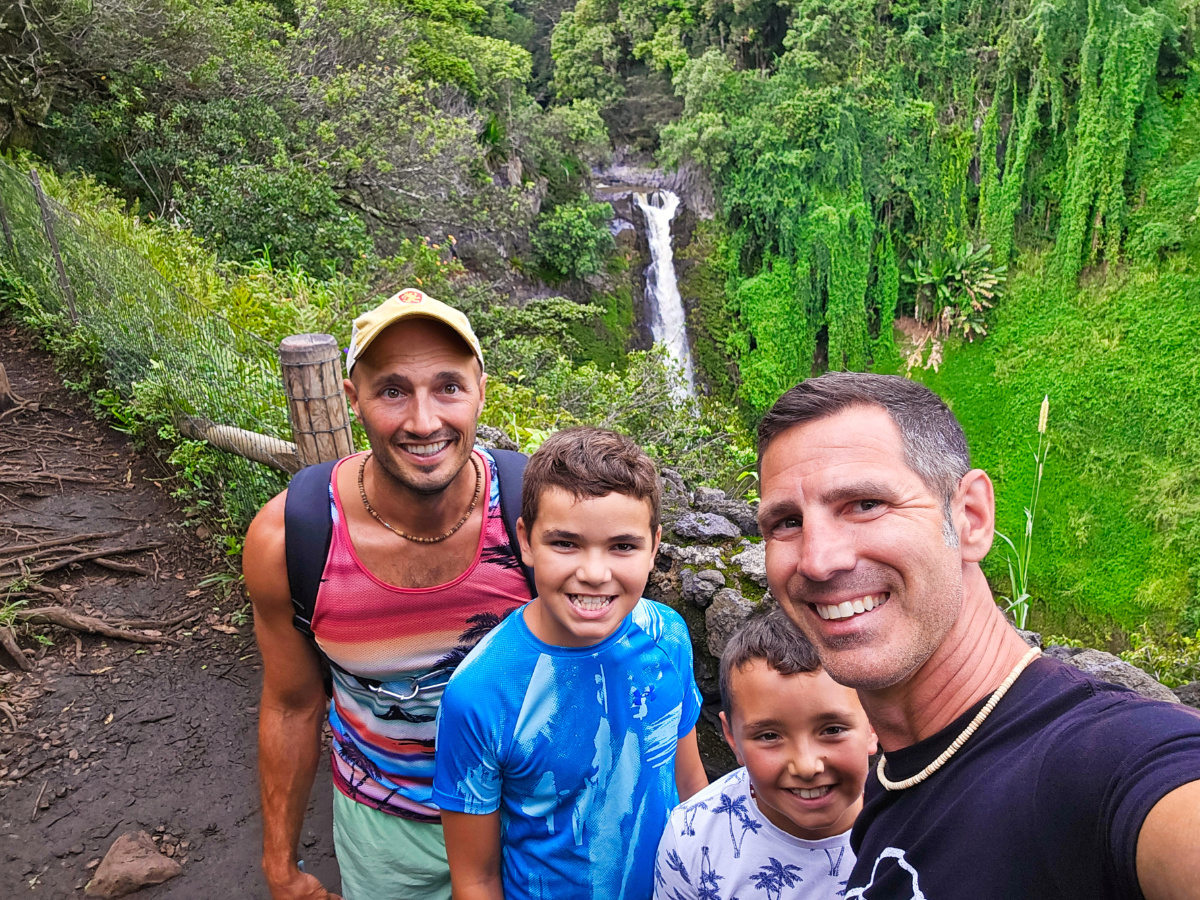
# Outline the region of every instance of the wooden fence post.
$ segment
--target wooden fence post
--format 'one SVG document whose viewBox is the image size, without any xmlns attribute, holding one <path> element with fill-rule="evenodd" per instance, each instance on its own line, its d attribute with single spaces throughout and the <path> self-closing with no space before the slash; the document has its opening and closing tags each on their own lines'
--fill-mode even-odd
<svg viewBox="0 0 1200 900">
<path fill-rule="evenodd" d="M 279 353 L 297 455 L 301 465 L 309 465 L 346 456 L 353 452 L 351 430 L 343 385 L 342 357 L 334 336 L 326 334 L 300 334 L 287 337 L 280 343 Z"/>
<path fill-rule="evenodd" d="M 68 306 L 69 313 L 72 324 L 78 323 L 74 292 L 67 276 L 54 228 L 54 216 L 44 192 L 36 169 L 30 169 L 30 176 L 56 266 L 61 289 Z"/>
<path fill-rule="evenodd" d="M 15 255 L 15 244 L 2 193 L 0 193 L 0 228 L 2 228 L 8 252 L 11 255 Z"/>
</svg>

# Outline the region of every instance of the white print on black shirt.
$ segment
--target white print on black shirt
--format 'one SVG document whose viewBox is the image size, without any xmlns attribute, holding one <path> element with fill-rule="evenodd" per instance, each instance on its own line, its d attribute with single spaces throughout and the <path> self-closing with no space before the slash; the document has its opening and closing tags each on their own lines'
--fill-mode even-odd
<svg viewBox="0 0 1200 900">
<path fill-rule="evenodd" d="M 872 869 L 870 881 L 865 887 L 852 889 L 846 894 L 846 900 L 872 900 L 878 896 L 871 892 L 882 865 L 886 875 L 896 865 L 905 872 L 911 881 L 910 892 L 890 895 L 888 900 L 928 900 L 919 887 L 917 871 L 905 860 L 904 850 L 888 847 L 881 852 Z M 887 860 L 895 860 L 894 864 L 887 864 Z"/>
</svg>

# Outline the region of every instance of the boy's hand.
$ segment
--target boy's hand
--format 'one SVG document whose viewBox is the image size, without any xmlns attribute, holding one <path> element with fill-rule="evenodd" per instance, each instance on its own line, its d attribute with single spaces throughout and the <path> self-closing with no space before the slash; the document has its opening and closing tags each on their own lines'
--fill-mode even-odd
<svg viewBox="0 0 1200 900">
<path fill-rule="evenodd" d="M 484 815 L 473 815 L 443 810 L 441 814 L 451 878 L 453 900 L 503 900 L 504 895 L 500 869 L 501 863 L 500 818 L 499 811 Z"/>
</svg>

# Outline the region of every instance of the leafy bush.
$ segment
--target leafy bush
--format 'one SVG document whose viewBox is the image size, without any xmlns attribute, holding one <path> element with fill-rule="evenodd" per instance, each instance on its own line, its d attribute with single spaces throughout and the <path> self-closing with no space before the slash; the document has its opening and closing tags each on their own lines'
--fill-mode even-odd
<svg viewBox="0 0 1200 900">
<path fill-rule="evenodd" d="M 561 278 L 577 279 L 598 273 L 602 268 L 605 258 L 616 245 L 607 225 L 613 213 L 608 203 L 592 203 L 581 200 L 574 203 L 560 205 L 542 216 L 531 238 L 539 263 Z"/>
<path fill-rule="evenodd" d="M 993 267 L 990 261 L 990 245 L 985 244 L 978 248 L 968 244 L 955 247 L 949 251 L 931 253 L 923 248 L 909 260 L 910 271 L 903 280 L 916 287 L 915 314 L 918 321 L 933 323 L 937 332 L 943 335 L 960 332 L 969 341 L 987 334 L 985 316 L 1002 290 L 1007 270 L 1005 265 Z"/>
<path fill-rule="evenodd" d="M 1123 660 L 1137 666 L 1168 687 L 1175 688 L 1200 679 L 1200 629 L 1192 636 L 1177 632 L 1159 634 L 1144 625 L 1128 637 L 1132 648 L 1120 654 Z"/>
<path fill-rule="evenodd" d="M 374 249 L 361 217 L 342 208 L 327 174 L 310 172 L 283 159 L 281 167 L 252 164 L 204 168 L 196 178 L 192 194 L 185 199 L 184 211 L 195 233 L 210 240 L 222 257 L 243 262 L 264 257 L 284 266 L 295 264 L 315 272 L 347 269 Z"/>
</svg>

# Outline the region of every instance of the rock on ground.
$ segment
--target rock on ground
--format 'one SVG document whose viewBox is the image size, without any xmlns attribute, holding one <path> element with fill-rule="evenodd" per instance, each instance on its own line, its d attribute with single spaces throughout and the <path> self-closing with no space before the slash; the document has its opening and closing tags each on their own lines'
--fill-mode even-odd
<svg viewBox="0 0 1200 900">
<path fill-rule="evenodd" d="M 701 512 L 718 514 L 734 522 L 746 536 L 758 536 L 760 532 L 758 527 L 755 508 L 745 501 L 729 498 L 723 491 L 713 488 L 700 487 L 695 491 L 694 506 Z"/>
<path fill-rule="evenodd" d="M 731 562 L 738 566 L 749 579 L 759 586 L 764 588 L 768 586 L 766 570 L 765 543 L 748 544 L 746 549 L 732 557 Z"/>
<path fill-rule="evenodd" d="M 108 900 L 125 896 L 147 886 L 159 884 L 179 875 L 183 870 L 179 863 L 161 854 L 151 838 L 145 831 L 124 833 L 114 842 L 85 889 L 87 895 Z"/>
<path fill-rule="evenodd" d="M 688 568 L 683 568 L 681 575 L 681 594 L 684 599 L 701 608 L 705 608 L 709 606 L 718 590 L 726 586 L 726 579 L 722 573 L 714 569 L 707 569 L 697 572 Z"/>
<path fill-rule="evenodd" d="M 480 424 L 477 428 L 477 443 L 486 448 L 516 451 L 520 449 L 516 442 L 501 429 L 497 427 Z"/>
<path fill-rule="evenodd" d="M 724 563 L 721 558 L 721 550 L 715 547 L 701 546 L 675 545 L 664 541 L 660 544 L 659 551 L 660 555 L 684 565 L 724 568 Z"/>
<path fill-rule="evenodd" d="M 765 604 L 775 604 L 769 596 L 758 604 L 751 602 L 733 589 L 725 588 L 716 592 L 712 603 L 705 612 L 706 634 L 706 645 L 712 656 L 719 659 L 729 640 L 747 618 Z"/>
<path fill-rule="evenodd" d="M 1127 687 L 1151 699 L 1174 703 L 1179 703 L 1180 699 L 1169 689 L 1138 668 L 1109 653 L 1093 649 L 1085 649 L 1066 658 L 1065 662 L 1100 680 Z"/>
<path fill-rule="evenodd" d="M 691 495 L 679 474 L 669 469 L 662 469 L 660 481 L 662 494 L 661 511 L 661 519 L 665 530 L 675 523 L 679 517 L 686 514 L 690 511 Z"/>
<path fill-rule="evenodd" d="M 741 538 L 741 530 L 728 519 L 723 516 L 711 513 L 689 513 L 679 516 L 672 527 L 675 534 L 681 538 L 705 541 L 716 541 Z"/>
<path fill-rule="evenodd" d="M 1174 690 L 1174 692 L 1181 702 L 1194 708 L 1200 709 L 1200 681 L 1195 681 Z"/>
</svg>

